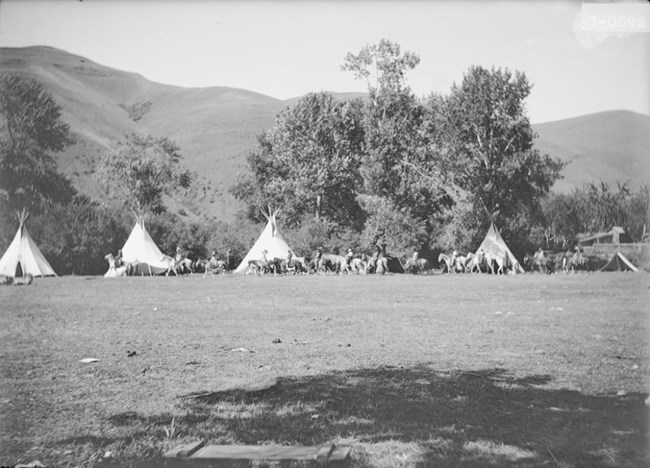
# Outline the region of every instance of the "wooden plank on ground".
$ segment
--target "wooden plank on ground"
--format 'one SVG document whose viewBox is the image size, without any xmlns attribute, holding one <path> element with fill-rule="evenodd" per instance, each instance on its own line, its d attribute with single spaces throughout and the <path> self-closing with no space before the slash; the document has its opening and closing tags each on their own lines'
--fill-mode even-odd
<svg viewBox="0 0 650 468">
<path fill-rule="evenodd" d="M 187 458 L 191 456 L 198 450 L 204 446 L 205 442 L 203 441 L 199 441 L 188 444 L 181 445 L 174 448 L 168 452 L 164 454 L 164 457 L 169 458 Z"/>
<path fill-rule="evenodd" d="M 342 461 L 348 457 L 350 449 L 346 447 L 337 447 L 333 444 L 326 444 L 320 447 L 290 446 L 271 445 L 253 446 L 221 445 L 214 445 L 202 446 L 202 442 L 178 446 L 163 455 L 167 458 L 175 458 L 211 460 L 267 460 L 271 461 L 286 460 Z"/>
</svg>

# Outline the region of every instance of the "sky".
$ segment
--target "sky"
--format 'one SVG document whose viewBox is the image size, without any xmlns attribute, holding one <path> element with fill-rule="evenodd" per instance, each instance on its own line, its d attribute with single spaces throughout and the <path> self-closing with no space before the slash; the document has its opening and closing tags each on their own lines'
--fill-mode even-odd
<svg viewBox="0 0 650 468">
<path fill-rule="evenodd" d="M 161 0 L 0 0 L 0 47 L 43 45 L 59 48 L 113 68 L 138 73 L 152 81 L 186 87 L 230 86 L 285 99 L 316 91 L 365 92 L 368 85 L 341 69 L 345 55 L 385 38 L 420 56 L 420 64 L 406 76 L 408 84 L 418 96 L 448 92 L 453 84 L 462 82 L 463 74 L 473 65 L 523 71 L 534 86 L 525 106 L 533 124 L 608 110 L 625 109 L 650 115 L 650 1 L 636 0 L 644 10 L 634 10 L 638 21 L 624 24 L 619 30 L 588 25 L 585 7 L 580 1 L 489 1 L 396 1 L 359 0 L 299 1 L 259 0 L 255 1 Z"/>
</svg>

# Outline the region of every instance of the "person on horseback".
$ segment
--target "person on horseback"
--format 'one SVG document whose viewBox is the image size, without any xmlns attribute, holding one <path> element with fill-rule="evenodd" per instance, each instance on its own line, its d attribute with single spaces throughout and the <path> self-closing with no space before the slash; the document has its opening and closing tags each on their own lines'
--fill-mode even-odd
<svg viewBox="0 0 650 468">
<path fill-rule="evenodd" d="M 115 258 L 115 268 L 120 267 L 124 265 L 122 249 L 119 249 L 116 257 Z"/>
<path fill-rule="evenodd" d="M 311 263 L 310 269 L 313 269 L 315 273 L 318 273 L 321 268 L 322 258 L 323 253 L 321 247 L 317 248 L 313 259 Z"/>
<path fill-rule="evenodd" d="M 348 266 L 349 267 L 351 263 L 353 258 L 354 258 L 354 254 L 351 248 L 348 248 L 345 258 L 346 263 Z"/>
</svg>

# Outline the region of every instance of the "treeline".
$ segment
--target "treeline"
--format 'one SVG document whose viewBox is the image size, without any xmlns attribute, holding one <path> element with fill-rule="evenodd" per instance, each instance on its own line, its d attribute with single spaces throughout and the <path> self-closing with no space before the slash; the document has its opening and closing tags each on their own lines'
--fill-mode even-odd
<svg viewBox="0 0 650 468">
<path fill-rule="evenodd" d="M 318 248 L 334 252 L 350 247 L 357 251 L 370 251 L 373 240 L 382 234 L 392 252 L 407 257 L 416 249 L 424 256 L 454 249 L 465 252 L 476 249 L 492 220 L 517 256 L 541 246 L 551 247 L 572 242 L 577 233 L 605 230 L 620 225 L 638 241 L 650 219 L 648 187 L 633 192 L 626 184 L 613 189 L 600 182 L 576 189 L 572 194 L 550 194 L 550 188 L 560 177 L 564 164 L 533 149 L 534 136 L 524 105 L 532 87 L 523 73 L 472 66 L 447 95 L 415 96 L 406 83 L 406 73 L 418 65 L 419 57 L 386 40 L 345 57 L 343 69 L 368 82 L 368 99 L 338 100 L 325 93 L 311 93 L 277 115 L 274 125 L 259 138 L 259 144 L 247 157 L 249 171 L 229 189 L 246 207 L 237 221 L 193 220 L 170 213 L 165 202 L 193 184 L 197 176 L 183 167 L 181 150 L 170 139 L 134 134 L 114 151 L 101 155 L 95 182 L 104 191 L 101 203 L 78 193 L 68 179 L 57 171 L 55 156 L 73 143 L 69 126 L 61 122 L 61 108 L 38 82 L 14 75 L 0 76 L 0 249 L 3 253 L 16 232 L 15 210 L 27 208 L 31 211 L 28 227 L 58 274 L 100 274 L 106 270 L 105 254 L 120 249 L 134 225 L 134 211 L 147 213 L 147 228 L 163 252 L 173 253 L 178 245 L 196 257 L 206 257 L 214 250 L 242 258 L 260 233 L 261 207 L 279 207 L 282 232 L 294 250 L 303 256 Z"/>
<path fill-rule="evenodd" d="M 522 252 L 526 247 L 531 230 L 542 220 L 541 201 L 560 176 L 564 164 L 538 152 L 533 146 L 534 135 L 523 104 L 532 89 L 524 73 L 471 66 L 459 85 L 454 85 L 447 96 L 416 97 L 406 83 L 406 73 L 418 65 L 419 57 L 411 52 L 402 52 L 397 44 L 384 40 L 378 44 L 366 46 L 358 54 L 347 54 L 343 67 L 368 83 L 368 100 L 340 101 L 325 93 L 310 94 L 279 114 L 273 127 L 260 137 L 258 148 L 248 156 L 250 172 L 233 187 L 232 193 L 247 205 L 249 219 L 260 220 L 259 206 L 267 203 L 283 207 L 283 224 L 298 230 L 326 230 L 325 237 L 353 238 L 357 248 L 368 249 L 372 239 L 383 233 L 393 252 L 404 255 L 416 250 L 425 255 L 441 249 L 466 251 L 477 247 L 492 220 L 498 225 L 504 237 L 516 251 Z M 315 239 L 311 249 L 322 239 Z"/>
<path fill-rule="evenodd" d="M 230 191 L 247 206 L 248 219 L 262 221 L 259 208 L 267 203 L 283 208 L 283 225 L 294 230 L 290 233 L 307 252 L 319 247 L 334 250 L 348 247 L 368 252 L 379 234 L 387 239 L 391 251 L 406 257 L 416 249 L 422 256 L 435 256 L 440 250 L 474 251 L 493 221 L 516 256 L 563 239 L 562 245 L 572 244 L 577 233 L 607 230 L 618 224 L 639 240 L 649 219 L 647 186 L 634 193 L 624 184 L 616 193 L 602 182 L 583 187 L 566 196 L 550 193 L 550 189 L 559 178 L 566 163 L 539 153 L 533 146 L 535 136 L 524 106 L 532 87 L 524 73 L 472 66 L 448 94 L 417 97 L 406 84 L 406 74 L 418 65 L 419 57 L 411 52 L 402 52 L 398 44 L 383 40 L 346 56 L 342 69 L 367 82 L 369 98 L 343 101 L 324 93 L 309 94 L 278 115 L 273 126 L 259 138 L 258 148 L 248 156 L 249 171 Z"/>
<path fill-rule="evenodd" d="M 569 244 L 581 233 L 595 233 L 608 230 L 614 226 L 622 227 L 634 242 L 642 242 L 650 224 L 650 191 L 647 185 L 643 185 L 635 192 L 626 184 L 618 184 L 616 189 L 601 181 L 597 183 L 591 183 L 575 189 L 569 194 L 550 193 L 542 202 L 543 216 L 540 225 L 532 236 L 535 242 L 550 248 L 560 248 Z"/>
</svg>

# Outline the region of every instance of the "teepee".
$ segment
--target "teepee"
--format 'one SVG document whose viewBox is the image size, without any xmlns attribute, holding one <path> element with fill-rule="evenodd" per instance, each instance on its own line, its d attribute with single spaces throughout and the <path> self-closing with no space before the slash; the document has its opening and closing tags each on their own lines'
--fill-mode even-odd
<svg viewBox="0 0 650 468">
<path fill-rule="evenodd" d="M 639 272 L 639 269 L 626 257 L 619 251 L 612 255 L 607 264 L 602 267 L 599 271 L 628 271 Z"/>
<path fill-rule="evenodd" d="M 33 276 L 57 276 L 53 269 L 41 252 L 37 245 L 32 238 L 26 228 L 25 223 L 28 216 L 27 212 L 23 209 L 22 213 L 18 213 L 19 226 L 18 231 L 9 247 L 0 260 L 0 275 L 4 275 L 10 277 L 16 277 L 19 265 L 23 276 L 29 274 Z"/>
<path fill-rule="evenodd" d="M 245 257 L 235 271 L 235 273 L 245 273 L 249 260 L 263 260 L 263 253 L 266 249 L 266 255 L 269 260 L 276 258 L 284 259 L 288 259 L 288 253 L 291 252 L 292 256 L 295 256 L 281 235 L 277 227 L 276 217 L 280 209 L 272 211 L 270 206 L 268 213 L 262 211 L 267 220 L 267 224 L 258 239 Z"/>
<path fill-rule="evenodd" d="M 486 255 L 491 255 L 495 257 L 502 257 L 507 256 L 513 273 L 524 273 L 524 269 L 509 249 L 493 222 L 492 223 L 483 241 L 477 250 L 476 254 L 482 251 Z"/>
<path fill-rule="evenodd" d="M 136 215 L 136 223 L 128 239 L 122 248 L 122 256 L 124 263 L 131 263 L 137 268 L 137 272 L 144 274 L 159 274 L 166 271 L 168 267 L 163 260 L 164 255 L 159 249 L 145 228 L 144 219 L 142 214 Z"/>
</svg>

